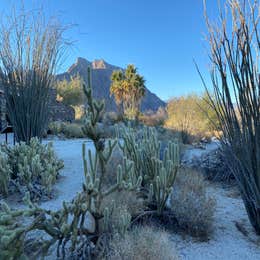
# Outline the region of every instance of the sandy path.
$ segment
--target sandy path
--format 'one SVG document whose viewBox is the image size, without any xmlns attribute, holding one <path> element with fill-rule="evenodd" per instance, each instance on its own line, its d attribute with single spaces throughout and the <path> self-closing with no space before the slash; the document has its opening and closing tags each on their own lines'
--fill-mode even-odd
<svg viewBox="0 0 260 260">
<path fill-rule="evenodd" d="M 86 149 L 89 149 L 94 152 L 94 146 L 89 140 L 85 139 L 71 139 L 69 140 L 61 140 L 53 141 L 53 145 L 58 157 L 64 161 L 64 167 L 60 173 L 60 177 L 57 182 L 54 186 L 55 199 L 41 203 L 42 207 L 54 210 L 55 209 L 59 209 L 62 205 L 62 201 L 71 201 L 76 194 L 82 190 L 82 183 L 84 182 L 84 178 L 82 158 L 82 145 L 84 141 L 86 144 Z"/>
</svg>

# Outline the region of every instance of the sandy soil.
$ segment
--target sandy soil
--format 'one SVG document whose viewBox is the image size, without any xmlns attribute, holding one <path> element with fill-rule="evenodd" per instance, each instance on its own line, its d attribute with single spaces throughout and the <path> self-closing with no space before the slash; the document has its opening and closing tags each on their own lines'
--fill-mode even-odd
<svg viewBox="0 0 260 260">
<path fill-rule="evenodd" d="M 239 196 L 230 196 L 232 190 L 223 188 L 223 187 L 210 184 L 207 191 L 216 198 L 217 204 L 215 216 L 215 230 L 208 242 L 199 242 L 189 237 L 184 238 L 176 234 L 172 234 L 172 239 L 178 250 L 182 259 L 201 260 L 220 259 L 225 260 L 260 259 L 260 240 L 254 234 L 247 217 L 242 200 Z M 61 207 L 62 201 L 70 201 L 81 189 L 83 180 L 82 151 L 82 143 L 88 140 L 78 139 L 73 140 L 54 140 L 53 142 L 55 151 L 59 157 L 64 160 L 65 166 L 61 173 L 61 177 L 54 187 L 57 196 L 51 200 L 41 204 L 42 208 L 57 209 Z M 204 150 L 191 148 L 187 150 L 187 154 L 184 155 L 185 159 L 189 159 L 194 156 L 198 156 L 212 149 L 216 148 L 216 144 L 211 144 Z M 93 146 L 91 142 L 87 142 L 87 148 L 93 150 Z M 243 234 L 236 226 L 236 221 L 241 229 L 248 235 Z M 43 142 L 48 142 L 48 139 Z"/>
</svg>

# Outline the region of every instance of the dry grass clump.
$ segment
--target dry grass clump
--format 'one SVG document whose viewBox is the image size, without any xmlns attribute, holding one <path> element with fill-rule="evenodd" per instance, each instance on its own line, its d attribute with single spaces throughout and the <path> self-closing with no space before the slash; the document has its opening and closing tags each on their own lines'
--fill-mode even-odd
<svg viewBox="0 0 260 260">
<path fill-rule="evenodd" d="M 213 217 L 215 209 L 215 200 L 206 193 L 206 182 L 203 177 L 201 173 L 191 169 L 185 168 L 180 170 L 177 176 L 173 191 L 170 198 L 170 206 L 178 222 L 179 227 L 186 232 L 191 235 L 203 239 L 207 239 L 212 231 L 213 227 Z"/>
<path fill-rule="evenodd" d="M 108 231 L 112 233 L 117 233 L 120 226 L 119 224 L 122 218 L 122 215 L 126 212 L 130 214 L 132 218 L 136 216 L 144 211 L 145 207 L 143 199 L 138 197 L 137 193 L 134 191 L 124 190 L 120 190 L 122 191 L 116 191 L 112 193 L 106 197 L 104 199 L 101 206 L 103 210 L 107 207 L 109 209 L 111 213 L 109 223 L 109 229 Z M 102 222 L 99 224 L 101 229 L 103 224 Z"/>
<path fill-rule="evenodd" d="M 132 260 L 141 260 L 145 259 L 150 260 L 175 260 L 179 259 L 178 254 L 173 246 L 168 233 L 162 230 L 153 227 L 145 226 L 139 226 L 134 228 L 126 234 L 123 238 L 120 236 L 114 236 L 110 242 L 110 246 L 111 250 L 109 255 L 106 259 L 115 260 L 119 260 L 123 259 Z"/>
</svg>

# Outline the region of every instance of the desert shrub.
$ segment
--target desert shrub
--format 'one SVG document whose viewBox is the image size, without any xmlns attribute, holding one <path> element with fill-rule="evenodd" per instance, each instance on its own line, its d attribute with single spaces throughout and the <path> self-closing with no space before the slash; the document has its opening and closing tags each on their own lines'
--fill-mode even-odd
<svg viewBox="0 0 260 260">
<path fill-rule="evenodd" d="M 117 123 L 121 121 L 123 121 L 123 116 L 118 113 L 114 112 L 106 112 L 103 117 L 103 118 L 102 122 L 106 125 L 112 125 Z"/>
<path fill-rule="evenodd" d="M 78 123 L 71 123 L 57 122 L 53 122 L 49 124 L 49 133 L 56 135 L 62 135 L 66 137 L 67 138 L 84 138 L 85 136 L 83 133 L 82 128 L 82 124 Z"/>
<path fill-rule="evenodd" d="M 48 131 L 49 133 L 54 135 L 58 135 L 62 133 L 62 123 L 60 122 L 51 122 L 49 125 L 49 131 Z"/>
<path fill-rule="evenodd" d="M 145 259 L 152 260 L 175 260 L 179 259 L 178 253 L 174 247 L 169 234 L 166 232 L 153 227 L 146 226 L 140 227 L 134 227 L 131 231 L 127 232 L 123 238 L 119 235 L 114 237 L 110 242 L 110 254 L 108 254 L 107 258 L 112 260 L 116 259 L 141 260 Z"/>
<path fill-rule="evenodd" d="M 49 128 L 48 133 L 51 134 L 67 138 L 86 138 L 86 135 L 83 133 L 82 128 L 84 125 L 84 120 L 78 120 L 73 123 L 57 122 L 53 122 L 49 124 Z M 116 127 L 113 125 L 104 125 L 103 123 L 99 123 L 98 122 L 97 126 L 98 130 L 99 128 L 100 136 L 105 139 L 113 138 L 116 138 Z"/>
<path fill-rule="evenodd" d="M 66 136 L 64 137 L 71 138 L 83 138 L 86 136 L 83 133 L 82 129 L 82 125 L 74 123 L 65 123 L 67 124 L 63 124 L 62 129 L 62 133 Z"/>
<path fill-rule="evenodd" d="M 203 137 L 212 135 L 214 130 L 217 128 L 218 122 L 216 114 L 211 106 L 207 102 L 208 97 L 205 94 L 202 98 L 196 95 L 190 95 L 170 100 L 167 106 L 168 119 L 166 120 L 165 125 L 168 128 L 173 129 L 181 133 L 183 143 L 190 143 L 199 140 Z M 212 123 L 215 122 L 215 124 Z"/>
<path fill-rule="evenodd" d="M 139 121 L 148 126 L 160 126 L 164 125 L 164 123 L 167 118 L 167 113 L 165 109 L 161 107 L 155 112 L 153 111 L 148 111 L 145 113 L 139 116 Z"/>
<path fill-rule="evenodd" d="M 139 214 L 143 212 L 145 207 L 144 201 L 142 198 L 138 197 L 138 194 L 134 191 L 126 190 L 122 190 L 124 191 L 116 191 L 108 195 L 102 202 L 102 206 L 101 206 L 103 209 L 108 208 L 110 211 L 109 221 L 108 222 L 109 232 L 113 234 L 118 233 L 123 233 L 118 229 L 121 225 L 119 223 L 121 220 L 123 214 L 128 213 L 131 218 L 131 219 L 135 217 Z"/>
<path fill-rule="evenodd" d="M 206 188 L 206 183 L 201 173 L 191 169 L 186 168 L 181 170 L 177 175 L 174 187 L 170 197 L 170 207 L 173 213 L 177 220 L 179 227 L 190 235 L 204 239 L 208 237 L 212 230 L 214 210 L 215 210 L 215 200 L 207 195 Z"/>
<path fill-rule="evenodd" d="M 55 154 L 51 142 L 46 145 L 41 144 L 37 138 L 32 138 L 28 145 L 24 143 L 17 144 L 13 148 L 6 145 L 2 146 L 2 153 L 6 157 L 1 157 L 7 159 L 7 163 L 6 170 L 10 169 L 10 179 L 17 190 L 24 194 L 28 191 L 30 192 L 31 199 L 38 199 L 45 195 L 47 196 L 51 194 L 52 186 L 55 182 L 57 178 L 59 170 L 63 167 L 63 162 L 57 158 Z"/>
</svg>

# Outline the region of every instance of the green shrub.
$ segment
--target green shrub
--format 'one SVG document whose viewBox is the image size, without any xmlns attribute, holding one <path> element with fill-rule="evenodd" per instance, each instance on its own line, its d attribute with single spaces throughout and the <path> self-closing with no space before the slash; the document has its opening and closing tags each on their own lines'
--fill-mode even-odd
<svg viewBox="0 0 260 260">
<path fill-rule="evenodd" d="M 170 238 L 170 235 L 164 231 L 158 229 L 153 227 L 146 226 L 140 227 L 134 227 L 131 231 L 127 232 L 123 238 L 120 235 L 114 236 L 110 242 L 110 251 L 107 258 L 112 260 L 116 259 L 121 260 L 125 259 L 130 260 L 141 260 L 145 259 L 150 260 L 175 260 L 179 259 L 178 253 L 174 247 L 173 243 Z"/>
<path fill-rule="evenodd" d="M 52 188 L 52 186 L 55 182 L 57 178 L 59 170 L 63 167 L 63 162 L 57 158 L 55 154 L 51 142 L 46 145 L 41 144 L 37 138 L 32 138 L 28 145 L 23 142 L 12 147 L 6 145 L 2 146 L 2 153 L 4 153 L 7 159 L 8 164 L 7 169 L 10 169 L 10 177 L 18 190 L 23 193 L 29 190 L 32 199 L 39 199 L 43 195 L 50 195 Z"/>
<path fill-rule="evenodd" d="M 63 124 L 62 128 L 62 132 L 65 136 L 67 138 L 83 138 L 86 136 L 83 133 L 82 129 L 82 125 L 78 124 L 70 123 L 65 123 L 67 124 Z"/>
<path fill-rule="evenodd" d="M 176 218 L 179 226 L 183 230 L 189 234 L 193 236 L 198 237 L 202 239 L 206 239 L 212 231 L 213 227 L 213 217 L 215 209 L 215 200 L 211 197 L 207 195 L 206 188 L 206 183 L 203 178 L 202 174 L 194 170 L 186 168 L 187 169 L 181 169 L 177 176 L 174 187 L 170 197 L 170 207 Z"/>
</svg>

